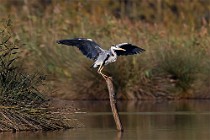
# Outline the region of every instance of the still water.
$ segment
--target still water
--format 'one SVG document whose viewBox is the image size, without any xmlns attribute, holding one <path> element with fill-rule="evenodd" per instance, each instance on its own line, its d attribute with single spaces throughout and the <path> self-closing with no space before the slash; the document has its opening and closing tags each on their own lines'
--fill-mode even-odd
<svg viewBox="0 0 210 140">
<path fill-rule="evenodd" d="M 118 101 L 118 108 L 120 112 L 120 116 L 122 123 L 124 127 L 124 133 L 120 133 L 115 130 L 115 125 L 108 101 L 87 101 L 73 102 L 82 109 L 78 112 L 76 117 L 81 119 L 85 126 L 81 128 L 74 129 L 61 131 L 43 132 L 31 132 L 9 133 L 0 133 L 0 140 L 116 140 L 120 139 L 125 140 L 210 140 L 210 101 L 205 100 L 195 101 L 191 101 L 167 101 L 161 102 L 137 101 L 139 102 L 132 101 L 122 102 Z"/>
</svg>

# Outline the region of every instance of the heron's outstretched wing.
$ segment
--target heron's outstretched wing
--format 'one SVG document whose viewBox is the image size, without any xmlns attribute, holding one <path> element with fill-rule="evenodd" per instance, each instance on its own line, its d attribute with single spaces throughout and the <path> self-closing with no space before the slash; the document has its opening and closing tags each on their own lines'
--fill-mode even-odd
<svg viewBox="0 0 210 140">
<path fill-rule="evenodd" d="M 100 47 L 97 43 L 90 39 L 82 38 L 75 38 L 73 39 L 66 39 L 57 41 L 58 44 L 62 44 L 71 46 L 75 46 L 80 49 L 81 52 L 89 58 L 95 60 L 101 52 L 105 51 L 101 48 Z"/>
<path fill-rule="evenodd" d="M 144 50 L 145 52 L 145 50 L 134 45 L 127 43 L 122 43 L 117 45 L 116 46 L 116 47 L 124 49 L 126 51 L 120 50 L 115 50 L 115 52 L 116 52 L 118 56 L 123 55 L 131 55 L 139 53 L 142 53 Z"/>
</svg>

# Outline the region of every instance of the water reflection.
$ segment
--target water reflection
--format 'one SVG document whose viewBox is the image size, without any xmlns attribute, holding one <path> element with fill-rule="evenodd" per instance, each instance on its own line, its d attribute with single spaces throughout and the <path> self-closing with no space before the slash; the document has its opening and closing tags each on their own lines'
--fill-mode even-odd
<svg viewBox="0 0 210 140">
<path fill-rule="evenodd" d="M 88 112 L 86 113 L 82 113 L 77 116 L 84 122 L 85 126 L 84 128 L 63 131 L 43 132 L 34 132 L 8 133 L 4 133 L 0 134 L 0 140 L 15 140 L 53 140 L 84 139 L 88 139 L 92 140 L 97 139 L 103 140 L 112 139 L 116 140 L 117 139 L 131 139 L 164 140 L 175 140 L 180 139 L 185 140 L 210 139 L 210 101 L 185 101 L 153 102 L 143 101 L 137 102 L 132 101 L 122 102 L 118 102 L 118 106 L 120 113 L 120 115 L 125 131 L 124 133 L 118 133 L 115 129 L 115 125 L 108 101 L 83 101 L 74 103 L 81 108 L 83 112 Z"/>
</svg>

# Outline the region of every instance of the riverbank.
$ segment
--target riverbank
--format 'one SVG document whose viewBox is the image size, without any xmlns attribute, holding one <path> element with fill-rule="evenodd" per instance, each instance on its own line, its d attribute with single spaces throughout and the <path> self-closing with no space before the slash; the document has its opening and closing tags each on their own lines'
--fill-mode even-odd
<svg viewBox="0 0 210 140">
<path fill-rule="evenodd" d="M 160 5 L 165 5 L 162 9 L 165 14 L 161 14 L 156 18 L 165 19 L 161 22 L 155 20 L 151 22 L 131 17 L 121 17 L 115 16 L 114 9 L 124 7 L 117 1 L 115 7 L 112 7 L 113 4 L 103 1 L 97 1 L 89 3 L 85 3 L 78 1 L 52 1 L 48 3 L 36 1 L 23 1 L 16 5 L 8 1 L 4 1 L 1 6 L 4 15 L 11 15 L 13 25 L 11 29 L 14 34 L 13 40 L 26 45 L 21 45 L 21 57 L 24 62 L 24 68 L 31 72 L 37 70 L 47 75 L 46 84 L 45 88 L 49 96 L 57 97 L 65 99 L 108 99 L 107 90 L 103 78 L 98 74 L 96 70 L 90 68 L 93 62 L 84 57 L 78 49 L 61 45 L 57 45 L 56 41 L 62 39 L 80 37 L 90 38 L 97 42 L 102 48 L 107 49 L 113 44 L 118 44 L 124 42 L 129 42 L 145 49 L 146 51 L 140 55 L 121 57 L 114 63 L 104 68 L 103 72 L 108 75 L 113 77 L 117 95 L 119 99 L 129 100 L 134 99 L 172 98 L 209 98 L 210 84 L 210 54 L 209 19 L 203 15 L 204 11 L 209 12 L 208 7 L 204 8 L 207 4 L 197 1 L 180 3 L 174 1 L 167 5 L 168 1 L 162 0 Z M 151 9 L 150 4 L 158 5 L 154 2 L 141 1 L 135 1 L 136 5 L 143 6 L 142 2 L 149 7 L 142 11 L 145 18 L 148 14 Z M 177 6 L 177 15 L 184 15 L 178 18 L 169 5 Z M 137 13 L 142 8 L 133 7 Z M 152 11 L 153 15 L 157 16 L 158 11 Z M 94 7 L 102 7 L 97 9 Z M 187 13 L 195 13 L 189 15 Z"/>
</svg>

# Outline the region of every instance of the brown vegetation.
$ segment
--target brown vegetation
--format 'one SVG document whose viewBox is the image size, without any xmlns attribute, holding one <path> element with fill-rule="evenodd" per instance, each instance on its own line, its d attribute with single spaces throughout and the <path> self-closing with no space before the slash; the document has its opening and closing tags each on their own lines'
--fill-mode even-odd
<svg viewBox="0 0 210 140">
<path fill-rule="evenodd" d="M 56 40 L 64 38 L 83 37 L 91 38 L 100 43 L 104 48 L 108 48 L 112 43 L 130 42 L 142 47 L 147 51 L 143 54 L 138 56 L 120 57 L 115 64 L 106 67 L 105 73 L 113 76 L 118 98 L 125 99 L 151 99 L 194 98 L 209 98 L 209 81 L 210 76 L 209 71 L 209 40 L 209 17 L 208 13 L 209 9 L 209 2 L 205 1 L 169 1 L 165 0 L 149 1 L 129 1 L 123 0 L 114 2 L 110 0 L 85 2 L 81 1 L 32 1 L 9 1 L 1 0 L 2 16 L 9 16 L 14 24 L 13 30 L 16 34 L 15 39 L 20 40 L 26 44 L 23 48 L 22 57 L 25 63 L 25 67 L 32 69 L 30 70 L 38 69 L 46 73 L 48 78 L 48 86 L 51 92 L 50 96 L 57 96 L 72 99 L 107 99 L 108 97 L 104 81 L 96 72 L 94 69 L 90 69 L 91 61 L 82 56 L 78 50 L 67 47 L 63 47 L 56 45 Z"/>
<path fill-rule="evenodd" d="M 1 117 L 0 124 L 0 132 L 3 131 L 14 131 L 12 132 L 19 131 L 31 131 L 42 130 L 47 131 L 52 130 L 67 129 L 75 127 L 71 124 L 69 124 L 76 120 L 74 120 L 71 118 L 65 118 L 64 115 L 68 116 L 66 112 L 65 114 L 62 110 L 56 111 L 55 109 L 43 108 L 31 108 L 24 107 L 20 108 L 20 106 L 18 107 L 11 107 L 1 106 L 0 109 L 0 119 Z"/>
</svg>

